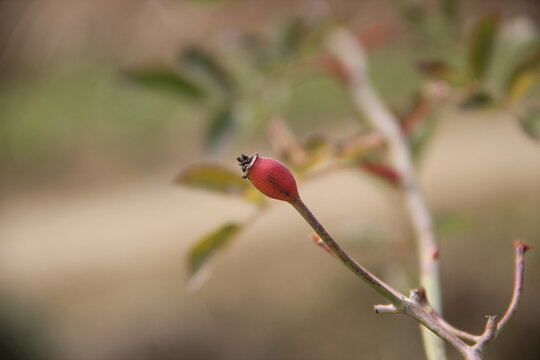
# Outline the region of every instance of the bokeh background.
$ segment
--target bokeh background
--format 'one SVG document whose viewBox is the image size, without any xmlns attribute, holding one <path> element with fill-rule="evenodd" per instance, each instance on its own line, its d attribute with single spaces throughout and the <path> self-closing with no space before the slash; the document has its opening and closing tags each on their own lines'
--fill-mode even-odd
<svg viewBox="0 0 540 360">
<path fill-rule="evenodd" d="M 222 54 L 236 34 L 248 32 L 272 38 L 291 17 L 329 16 L 340 20 L 356 32 L 373 31 L 384 23 L 397 30 L 393 36 L 381 35 L 382 41 L 367 52 L 375 85 L 392 109 L 401 111 L 424 80 L 414 65 L 421 55 L 459 56 L 459 48 L 439 40 L 452 31 L 438 25 L 436 16 L 427 16 L 428 41 L 409 27 L 416 14 L 404 10 L 408 1 L 305 1 L 41 0 L 2 0 L 0 10 L 0 359 L 419 359 L 424 355 L 417 325 L 407 317 L 375 315 L 371 306 L 385 301 L 311 242 L 308 227 L 288 205 L 275 202 L 212 261 L 213 274 L 198 291 L 187 291 L 189 249 L 197 240 L 226 221 L 249 221 L 256 207 L 237 198 L 173 185 L 173 180 L 180 170 L 200 161 L 220 162 L 233 169 L 239 152 L 276 156 L 266 135 L 266 124 L 273 115 L 283 115 L 300 140 L 323 133 L 337 140 L 367 128 L 366 122 L 352 109 L 343 89 L 325 77 L 288 76 L 287 99 L 278 99 L 281 87 L 248 73 L 243 80 L 261 103 L 250 120 L 232 129 L 209 136 L 207 105 L 136 85 L 125 78 L 125 71 L 151 64 L 174 65 L 182 49 L 195 44 Z M 540 243 L 540 144 L 523 132 L 515 114 L 500 107 L 468 110 L 455 106 L 440 106 L 430 140 L 417 166 L 421 185 L 439 226 L 445 315 L 450 322 L 474 332 L 481 332 L 487 314 L 502 314 L 510 298 L 513 278 L 513 240 L 521 238 L 537 248 Z M 417 285 L 414 243 L 398 191 L 354 167 L 323 174 L 300 185 L 303 198 L 329 230 L 358 261 L 403 292 Z M 536 248 L 527 255 L 525 289 L 519 312 L 488 353 L 490 359 L 538 359 L 540 355 L 540 256 Z M 459 1 L 457 27 L 464 42 L 478 19 L 496 8 L 507 33 L 538 37 L 540 6 L 536 0 Z M 438 7 L 438 1 L 411 2 L 429 10 Z M 497 58 L 502 69 L 509 56 L 501 50 Z M 527 97 L 525 104 L 536 104 L 539 91 Z M 264 106 L 271 101 L 278 102 L 277 108 Z M 459 358 L 450 348 L 450 358 Z"/>
</svg>

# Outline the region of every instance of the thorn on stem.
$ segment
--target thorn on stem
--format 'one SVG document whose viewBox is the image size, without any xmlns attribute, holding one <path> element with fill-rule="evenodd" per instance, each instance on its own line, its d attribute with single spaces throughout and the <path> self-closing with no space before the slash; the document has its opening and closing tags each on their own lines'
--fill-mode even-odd
<svg viewBox="0 0 540 360">
<path fill-rule="evenodd" d="M 332 255 L 335 256 L 335 255 L 325 242 L 323 241 L 319 235 L 314 232 L 312 234 L 311 232 L 311 237 L 314 243 L 318 245 L 326 251 Z"/>
<path fill-rule="evenodd" d="M 441 248 L 437 247 L 436 248 L 432 250 L 431 254 L 431 258 L 434 260 L 438 260 L 439 259 L 440 249 Z"/>
</svg>

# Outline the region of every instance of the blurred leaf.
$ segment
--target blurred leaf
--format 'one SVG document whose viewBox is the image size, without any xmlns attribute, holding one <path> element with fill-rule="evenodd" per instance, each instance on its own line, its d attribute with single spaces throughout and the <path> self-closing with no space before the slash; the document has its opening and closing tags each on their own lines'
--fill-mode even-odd
<svg viewBox="0 0 540 360">
<path fill-rule="evenodd" d="M 241 178 L 241 173 L 240 168 L 237 173 L 219 165 L 205 164 L 203 165 L 194 165 L 182 171 L 175 179 L 175 183 L 185 186 L 202 189 L 210 190 L 228 194 L 244 194 L 251 186 L 247 180 Z"/>
<path fill-rule="evenodd" d="M 311 134 L 306 140 L 303 146 L 305 150 L 310 156 L 315 157 L 321 156 L 325 157 L 329 156 L 332 150 L 332 146 L 328 138 L 321 134 Z"/>
<path fill-rule="evenodd" d="M 147 68 L 145 69 L 141 69 L 125 72 L 126 78 L 135 83 L 149 88 L 168 92 L 190 99 L 197 100 L 205 97 L 206 93 L 202 87 L 190 79 L 167 68 Z"/>
<path fill-rule="evenodd" d="M 215 56 L 199 47 L 194 46 L 186 49 L 181 56 L 181 61 L 183 65 L 190 69 L 200 73 L 207 77 L 225 91 L 228 92 L 232 90 L 233 86 L 232 78 L 225 68 L 219 62 L 215 57 Z"/>
<path fill-rule="evenodd" d="M 384 180 L 392 185 L 397 186 L 401 183 L 401 177 L 399 173 L 393 168 L 388 165 L 381 162 L 369 161 L 364 161 L 360 163 L 360 168 L 369 173 L 376 176 L 380 179 Z"/>
<path fill-rule="evenodd" d="M 227 223 L 198 240 L 188 253 L 188 264 L 189 286 L 192 290 L 200 285 L 200 281 L 198 281 L 197 277 L 206 265 L 235 238 L 241 229 L 240 225 L 236 223 Z"/>
<path fill-rule="evenodd" d="M 235 42 L 240 49 L 246 54 L 253 63 L 259 67 L 264 67 L 268 65 L 271 61 L 273 55 L 271 50 L 270 45 L 267 40 L 257 35 L 248 33 L 238 33 L 235 38 Z"/>
<path fill-rule="evenodd" d="M 281 30 L 281 34 L 279 42 L 280 53 L 286 56 L 294 54 L 299 48 L 301 44 L 303 39 L 306 35 L 308 31 L 306 24 L 302 18 L 296 17 L 285 24 Z"/>
<path fill-rule="evenodd" d="M 447 236 L 460 235 L 467 231 L 471 228 L 473 222 L 471 218 L 465 214 L 458 212 L 454 213 L 450 213 L 437 216 L 435 220 L 435 228 L 438 236 L 442 237 Z"/>
<path fill-rule="evenodd" d="M 440 0 L 440 3 L 441 9 L 443 13 L 448 19 L 452 20 L 456 20 L 458 13 L 458 0 Z"/>
<path fill-rule="evenodd" d="M 332 150 L 332 145 L 327 138 L 319 134 L 313 134 L 306 139 L 301 146 L 304 154 L 305 154 L 305 161 L 297 164 L 294 169 L 299 175 L 306 175 L 306 173 L 312 172 L 322 168 L 328 163 L 334 154 Z"/>
<path fill-rule="evenodd" d="M 412 97 L 410 106 L 406 113 L 401 115 L 399 114 L 396 116 L 400 119 L 401 127 L 405 134 L 413 133 L 417 127 L 431 114 L 433 110 L 433 106 L 431 102 L 427 97 L 420 93 L 417 93 Z"/>
<path fill-rule="evenodd" d="M 387 44 L 397 37 L 397 23 L 390 21 L 385 22 L 378 22 L 373 25 L 369 26 L 365 28 L 359 33 L 357 35 L 360 41 L 367 51 L 370 52 Z"/>
<path fill-rule="evenodd" d="M 515 67 L 510 74 L 506 82 L 506 88 L 507 98 L 511 101 L 515 101 L 522 97 L 536 84 L 540 83 L 540 47 L 536 47 L 534 51 L 526 55 Z"/>
<path fill-rule="evenodd" d="M 309 161 L 309 155 L 299 142 L 296 136 L 285 120 L 280 117 L 274 117 L 270 122 L 268 126 L 268 137 L 274 151 L 287 163 L 296 168 L 301 167 Z"/>
<path fill-rule="evenodd" d="M 480 109 L 488 107 L 493 104 L 493 99 L 491 95 L 485 92 L 479 91 L 481 92 L 476 92 L 468 96 L 460 105 L 461 108 L 470 110 L 475 109 Z"/>
<path fill-rule="evenodd" d="M 173 180 L 177 184 L 188 187 L 213 191 L 225 194 L 241 196 L 244 200 L 263 208 L 267 204 L 266 197 L 261 193 L 246 180 L 241 178 L 241 172 L 239 168 L 237 172 L 217 164 L 198 164 L 185 169 Z"/>
<path fill-rule="evenodd" d="M 255 187 L 250 185 L 246 191 L 243 195 L 244 200 L 245 200 L 259 207 L 259 208 L 263 208 L 268 205 L 268 197 L 267 197 L 256 188 Z"/>
<path fill-rule="evenodd" d="M 522 128 L 525 133 L 535 140 L 540 140 L 540 109 L 536 108 L 534 109 L 530 109 L 525 115 L 520 118 L 520 123 Z"/>
<path fill-rule="evenodd" d="M 417 63 L 418 69 L 426 76 L 430 79 L 439 81 L 443 81 L 451 85 L 456 86 L 461 86 L 466 84 L 467 80 L 466 76 L 459 70 L 453 66 L 441 60 L 425 60 Z"/>
<path fill-rule="evenodd" d="M 384 145 L 384 138 L 378 131 L 366 131 L 365 132 L 359 133 L 337 142 L 335 145 L 330 144 L 327 147 L 330 153 L 335 153 L 335 156 L 343 160 L 368 160 L 372 161 L 381 159 L 380 152 Z"/>
<path fill-rule="evenodd" d="M 423 7 L 417 4 L 410 0 L 393 0 L 398 9 L 402 14 L 404 18 L 414 24 L 420 24 L 424 17 L 425 11 Z"/>
<path fill-rule="evenodd" d="M 433 116 L 428 115 L 425 120 L 416 127 L 408 137 L 409 145 L 414 159 L 418 160 L 425 149 L 435 131 L 435 120 Z"/>
<path fill-rule="evenodd" d="M 226 104 L 210 115 L 210 121 L 207 129 L 206 138 L 206 147 L 209 149 L 215 149 L 219 147 L 233 131 L 236 121 L 236 117 L 232 108 L 232 104 Z"/>
<path fill-rule="evenodd" d="M 321 55 L 318 59 L 318 65 L 322 70 L 324 72 L 330 76 L 334 77 L 340 81 L 344 84 L 348 83 L 349 75 L 344 66 L 340 60 L 336 57 L 332 55 Z"/>
<path fill-rule="evenodd" d="M 480 20 L 473 32 L 469 52 L 469 64 L 472 74 L 478 79 L 483 79 L 488 69 L 492 55 L 495 37 L 499 24 L 499 15 L 496 13 L 492 13 Z"/>
</svg>

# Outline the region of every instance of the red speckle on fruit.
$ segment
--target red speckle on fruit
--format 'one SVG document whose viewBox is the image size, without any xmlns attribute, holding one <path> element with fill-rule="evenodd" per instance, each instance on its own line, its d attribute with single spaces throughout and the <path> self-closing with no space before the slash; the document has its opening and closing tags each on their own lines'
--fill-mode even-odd
<svg viewBox="0 0 540 360">
<path fill-rule="evenodd" d="M 242 154 L 242 156 L 237 158 L 244 172 L 243 177 L 247 177 L 257 189 L 267 196 L 273 198 L 289 202 L 293 202 L 299 198 L 296 182 L 291 172 L 282 163 L 275 159 L 263 157 L 256 154 L 251 157 Z"/>
</svg>

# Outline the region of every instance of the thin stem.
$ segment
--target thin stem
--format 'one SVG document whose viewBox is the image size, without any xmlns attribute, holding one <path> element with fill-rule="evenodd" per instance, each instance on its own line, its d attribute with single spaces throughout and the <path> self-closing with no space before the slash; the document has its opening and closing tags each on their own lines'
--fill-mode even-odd
<svg viewBox="0 0 540 360">
<path fill-rule="evenodd" d="M 402 180 L 402 187 L 412 225 L 416 235 L 419 260 L 420 276 L 420 282 L 428 293 L 435 309 L 440 313 L 442 308 L 438 249 L 431 214 L 418 186 L 411 157 L 406 140 L 398 124 L 397 120 L 383 104 L 370 83 L 364 51 L 356 38 L 348 31 L 344 29 L 335 31 L 330 38 L 330 47 L 341 62 L 347 75 L 347 81 L 357 107 L 366 114 L 370 122 L 386 138 L 391 154 L 393 166 L 399 173 Z M 433 360 L 439 360 L 446 359 L 444 343 L 426 330 L 422 331 L 427 358 Z"/>
<path fill-rule="evenodd" d="M 443 326 L 427 312 L 417 300 L 416 291 L 409 299 L 381 280 L 361 266 L 342 249 L 310 211 L 300 198 L 290 203 L 299 212 L 327 246 L 345 266 L 362 279 L 378 292 L 392 303 L 392 305 L 382 306 L 383 311 L 389 312 L 390 306 L 398 312 L 403 313 L 413 318 L 426 327 L 426 330 L 432 332 L 455 347 L 466 359 L 470 352 L 470 347 Z M 381 306 L 377 306 L 376 310 L 381 308 Z"/>
<path fill-rule="evenodd" d="M 525 252 L 529 250 L 530 246 L 521 240 L 514 241 L 515 251 L 515 261 L 514 282 L 513 295 L 510 303 L 508 308 L 506 312 L 498 323 L 496 330 L 495 337 L 497 337 L 505 326 L 511 319 L 515 313 L 517 309 L 522 292 L 524 276 L 524 256 Z"/>
<path fill-rule="evenodd" d="M 403 303 L 407 298 L 404 296 L 361 266 L 344 251 L 331 236 L 322 225 L 315 217 L 300 198 L 295 201 L 291 202 L 291 204 L 304 218 L 307 222 L 319 236 L 329 249 L 336 255 L 338 259 L 354 273 L 368 283 L 369 285 L 399 308 L 403 308 Z"/>
<path fill-rule="evenodd" d="M 335 254 L 321 238 L 317 233 L 313 232 L 311 235 L 312 239 L 314 242 L 316 244 L 331 255 L 335 257 L 337 257 Z"/>
</svg>

